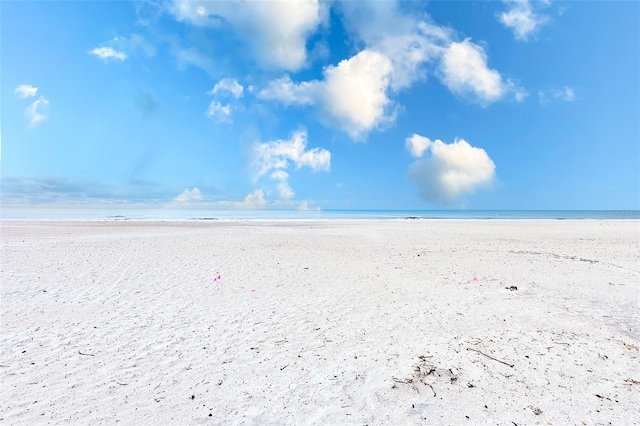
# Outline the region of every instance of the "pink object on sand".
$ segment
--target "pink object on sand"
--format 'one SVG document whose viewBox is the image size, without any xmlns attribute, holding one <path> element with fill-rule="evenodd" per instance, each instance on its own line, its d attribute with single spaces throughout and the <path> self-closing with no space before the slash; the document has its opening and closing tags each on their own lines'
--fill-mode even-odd
<svg viewBox="0 0 640 426">
<path fill-rule="evenodd" d="M 478 279 L 475 275 L 473 278 L 473 281 L 478 281 Z"/>
</svg>

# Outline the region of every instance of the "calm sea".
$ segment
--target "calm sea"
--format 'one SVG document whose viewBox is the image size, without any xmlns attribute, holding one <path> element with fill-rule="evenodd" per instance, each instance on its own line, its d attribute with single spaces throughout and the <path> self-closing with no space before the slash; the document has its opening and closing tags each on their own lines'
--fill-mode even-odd
<svg viewBox="0 0 640 426">
<path fill-rule="evenodd" d="M 594 219 L 603 220 L 640 219 L 640 210 L 333 210 L 311 211 L 281 210 L 212 210 L 196 209 L 111 207 L 107 208 L 69 208 L 9 207 L 3 206 L 0 210 L 0 219 L 61 220 L 231 220 L 318 219 L 322 220 L 341 219 L 416 219 L 420 220 L 439 219 L 550 219 L 558 220 L 569 219 Z"/>
</svg>

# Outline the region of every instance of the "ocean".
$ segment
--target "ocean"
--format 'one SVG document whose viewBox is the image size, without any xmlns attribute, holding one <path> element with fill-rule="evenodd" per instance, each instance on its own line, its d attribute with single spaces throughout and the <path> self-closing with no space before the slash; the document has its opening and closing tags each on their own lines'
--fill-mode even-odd
<svg viewBox="0 0 640 426">
<path fill-rule="evenodd" d="M 108 207 L 101 208 L 69 207 L 62 208 L 52 207 L 25 207 L 4 206 L 0 208 L 0 219 L 53 220 L 144 220 L 148 221 L 209 220 L 304 220 L 367 219 L 385 219 L 389 220 L 408 219 L 418 220 L 443 219 L 549 219 L 557 220 L 574 219 L 619 220 L 640 219 L 640 210 L 320 210 L 309 210 L 305 211 L 291 210 L 217 210 L 195 209 L 157 208 Z"/>
</svg>

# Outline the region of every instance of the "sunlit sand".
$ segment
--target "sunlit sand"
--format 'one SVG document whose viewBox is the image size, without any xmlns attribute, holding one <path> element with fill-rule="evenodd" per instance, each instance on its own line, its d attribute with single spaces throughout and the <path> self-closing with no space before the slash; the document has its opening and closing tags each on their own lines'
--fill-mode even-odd
<svg viewBox="0 0 640 426">
<path fill-rule="evenodd" d="M 2 225 L 1 318 L 1 418 L 8 424 L 66 423 L 179 424 L 571 424 L 629 424 L 640 421 L 640 231 L 638 221 L 465 220 L 322 221 L 92 222 L 3 221 Z"/>
</svg>

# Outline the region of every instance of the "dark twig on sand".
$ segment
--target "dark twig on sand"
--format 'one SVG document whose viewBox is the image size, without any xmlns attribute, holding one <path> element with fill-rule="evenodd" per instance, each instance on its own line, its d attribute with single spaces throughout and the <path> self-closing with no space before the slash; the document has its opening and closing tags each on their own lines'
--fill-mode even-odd
<svg viewBox="0 0 640 426">
<path fill-rule="evenodd" d="M 511 364 L 493 357 L 482 352 L 478 350 L 471 348 L 467 348 L 467 350 L 476 352 L 485 356 L 495 361 L 499 362 L 512 368 L 514 367 L 514 364 Z"/>
<path fill-rule="evenodd" d="M 81 355 L 86 356 L 95 356 L 95 354 L 85 353 L 83 353 L 79 351 L 78 353 Z"/>
</svg>

